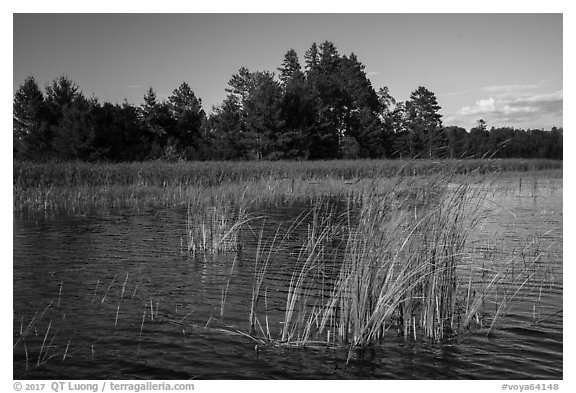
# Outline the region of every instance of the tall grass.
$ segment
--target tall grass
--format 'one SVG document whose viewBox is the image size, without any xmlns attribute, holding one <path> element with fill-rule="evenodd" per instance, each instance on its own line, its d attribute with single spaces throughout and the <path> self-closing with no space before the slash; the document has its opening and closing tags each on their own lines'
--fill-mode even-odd
<svg viewBox="0 0 576 393">
<path fill-rule="evenodd" d="M 68 204 L 81 210 L 89 206 L 115 206 L 133 203 L 179 205 L 187 206 L 186 248 L 191 256 L 240 251 L 242 244 L 242 231 L 254 232 L 257 208 L 262 204 L 300 203 L 303 198 L 312 202 L 312 210 L 304 213 L 285 228 L 278 228 L 271 239 L 265 242 L 262 228 L 255 255 L 254 278 L 248 313 L 248 333 L 237 329 L 228 330 L 251 337 L 257 342 L 284 345 L 346 344 L 352 347 L 379 343 L 392 330 L 405 337 L 439 340 L 480 323 L 492 329 L 526 287 L 544 284 L 539 272 L 541 253 L 532 254 L 521 266 L 507 264 L 504 269 L 473 266 L 465 254 L 467 239 L 481 218 L 477 212 L 485 197 L 486 171 L 529 170 L 538 167 L 561 167 L 561 161 L 477 160 L 473 161 L 353 161 L 298 163 L 238 163 L 50 164 L 43 166 L 26 163 L 14 163 L 14 209 L 37 209 L 47 211 Z M 283 301 L 280 325 L 269 318 L 268 282 L 270 266 L 280 259 L 276 254 L 303 225 L 306 235 L 294 263 Z M 54 341 L 53 326 L 49 324 L 38 342 L 39 362 L 47 360 Z M 23 325 L 15 345 L 23 344 L 27 361 L 31 341 L 26 339 L 37 318 L 35 314 L 27 328 Z M 117 325 L 128 278 L 127 274 L 120 294 L 113 325 Z M 483 321 L 481 309 L 492 301 L 494 313 L 489 321 Z M 344 201 L 345 211 L 333 210 L 327 203 L 332 198 Z M 223 317 L 230 281 L 229 277 L 222 295 L 220 312 Z M 150 297 L 150 318 L 158 317 L 158 304 L 155 311 Z M 100 302 L 104 304 L 114 282 L 114 276 Z M 98 279 L 92 298 L 93 304 L 100 283 Z M 145 310 L 140 328 L 140 342 L 145 316 Z M 63 357 L 68 356 L 69 339 Z"/>
<path fill-rule="evenodd" d="M 424 176 L 444 172 L 465 174 L 477 171 L 481 172 L 532 171 L 542 169 L 562 169 L 562 161 L 546 160 L 522 160 L 518 159 L 500 160 L 479 159 L 475 160 L 445 160 L 441 161 L 423 160 L 375 160 L 298 162 L 294 161 L 264 162 L 197 162 L 89 163 L 76 162 L 60 163 L 38 163 L 13 161 L 13 210 L 52 211 L 60 209 L 80 211 L 90 208 L 107 208 L 121 206 L 187 206 L 188 201 L 200 190 L 211 190 L 217 194 L 223 189 L 235 188 L 238 194 L 247 186 L 258 184 L 267 195 L 291 197 L 295 195 L 308 195 L 304 192 L 326 182 L 338 183 L 339 192 L 343 192 L 360 180 L 372 180 L 397 176 Z"/>
<path fill-rule="evenodd" d="M 186 227 L 187 235 L 187 247 L 189 255 L 193 257 L 199 254 L 214 254 L 219 252 L 238 251 L 241 246 L 239 238 L 241 230 L 245 225 L 254 219 L 247 211 L 248 203 L 243 193 L 239 200 L 227 200 L 220 197 L 214 198 L 203 198 L 199 196 L 188 203 Z"/>
<path fill-rule="evenodd" d="M 485 198 L 485 178 L 476 174 L 463 178 L 447 172 L 420 178 L 395 177 L 372 188 L 365 187 L 361 196 L 348 196 L 348 211 L 343 214 L 333 212 L 311 222 L 288 285 L 279 335 L 271 336 L 270 330 L 256 329 L 258 319 L 254 305 L 270 264 L 270 254 L 256 272 L 250 319 L 251 334 L 275 345 L 347 344 L 350 348 L 382 342 L 390 329 L 407 338 L 438 341 L 473 327 L 472 321 L 480 321 L 480 310 L 488 300 L 497 305 L 489 321 L 483 321 L 490 331 L 527 287 L 541 285 L 544 281 L 539 264 L 541 253 L 533 254 L 520 270 L 508 264 L 480 278 L 471 269 L 479 269 L 467 257 L 466 241 L 484 217 L 480 214 Z M 334 247 L 334 237 L 345 236 L 344 252 L 331 261 L 326 251 Z M 321 211 L 323 203 L 320 199 L 311 211 Z M 335 277 L 329 269 L 339 265 L 339 271 Z"/>
<path fill-rule="evenodd" d="M 418 333 L 433 339 L 440 339 L 453 329 L 457 311 L 456 298 L 458 283 L 456 268 L 462 254 L 466 233 L 463 226 L 472 224 L 464 220 L 464 212 L 474 208 L 469 205 L 475 196 L 471 192 L 468 184 L 450 185 L 444 175 L 429 178 L 427 182 L 397 180 L 389 185 L 389 189 L 363 194 L 359 222 L 348 228 L 348 240 L 338 279 L 328 301 L 323 308 L 319 333 L 331 331 L 331 338 L 357 345 L 379 342 L 392 326 L 407 336 Z"/>
</svg>

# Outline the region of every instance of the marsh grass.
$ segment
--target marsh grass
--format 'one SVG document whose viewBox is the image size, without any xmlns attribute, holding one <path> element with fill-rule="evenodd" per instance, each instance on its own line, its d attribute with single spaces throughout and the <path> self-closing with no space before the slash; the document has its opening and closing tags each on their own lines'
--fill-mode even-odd
<svg viewBox="0 0 576 393">
<path fill-rule="evenodd" d="M 237 199 L 227 199 L 219 195 L 204 196 L 201 192 L 192 200 L 188 204 L 186 227 L 187 237 L 187 249 L 189 256 L 194 257 L 201 254 L 213 255 L 217 253 L 236 251 L 241 249 L 240 235 L 243 228 L 247 227 L 249 223 L 257 218 L 248 213 L 249 202 L 246 197 L 246 189 Z"/>
<path fill-rule="evenodd" d="M 401 185 L 396 184 L 390 190 L 402 189 L 403 193 L 392 192 L 364 195 L 359 223 L 350 231 L 346 252 L 337 283 L 329 301 L 324 308 L 319 332 L 328 329 L 333 332 L 332 338 L 358 346 L 379 342 L 390 328 L 394 328 L 406 337 L 420 335 L 438 341 L 453 330 L 456 317 L 456 297 L 459 283 L 456 268 L 462 256 L 466 233 L 464 227 L 473 228 L 473 223 L 463 219 L 465 214 L 473 214 L 477 204 L 467 184 L 450 184 L 442 174 L 428 179 L 425 185 L 418 181 Z"/>
<path fill-rule="evenodd" d="M 467 240 L 483 217 L 477 213 L 489 192 L 500 192 L 496 176 L 488 177 L 482 173 L 494 170 L 530 170 L 540 164 L 554 167 L 558 163 L 504 162 L 463 163 L 459 162 L 431 163 L 368 162 L 302 163 L 222 164 L 159 164 L 157 170 L 151 165 L 102 165 L 96 180 L 90 178 L 95 168 L 82 164 L 59 164 L 45 168 L 15 168 L 14 209 L 37 208 L 47 211 L 68 204 L 83 210 L 87 201 L 94 206 L 146 203 L 160 195 L 161 203 L 183 203 L 187 206 L 186 245 L 190 257 L 242 251 L 243 237 L 250 234 L 257 238 L 251 293 L 247 307 L 247 329 L 224 324 L 226 304 L 236 261 L 236 253 L 220 300 L 220 321 L 211 316 L 206 324 L 184 323 L 187 317 L 169 322 L 200 329 L 208 329 L 249 338 L 258 345 L 288 347 L 347 346 L 351 349 L 381 343 L 390 332 L 408 339 L 441 340 L 464 331 L 479 328 L 489 333 L 527 292 L 540 291 L 553 280 L 546 246 L 541 246 L 545 233 L 504 261 L 479 266 L 478 259 L 467 254 Z M 42 365 L 56 356 L 68 359 L 72 351 L 70 338 L 60 343 L 56 325 L 61 322 L 53 311 L 67 306 L 60 281 L 58 297 L 42 311 L 37 310 L 26 323 L 22 316 L 14 347 L 22 346 L 26 367 Z M 114 304 L 113 325 L 118 326 L 121 303 L 145 298 L 138 340 L 139 354 L 146 316 L 158 323 L 166 320 L 148 292 L 136 298 L 137 291 L 144 290 L 143 276 L 138 276 L 131 298 L 126 291 L 129 278 L 127 273 L 123 285 L 115 285 L 117 274 L 107 283 L 98 279 L 90 296 L 93 309 Z M 286 263 L 283 257 L 289 242 L 302 238 L 295 261 L 290 261 L 290 279 L 282 293 L 280 313 L 270 305 L 271 270 L 275 263 Z M 262 205 L 302 204 L 303 199 L 312 206 L 293 220 L 278 227 L 267 237 L 266 221 L 258 212 Z M 534 194 L 539 183 L 523 180 L 522 191 Z M 543 320 L 535 299 L 533 312 L 535 321 Z M 68 186 L 52 181 L 62 175 L 63 170 Z M 515 180 L 513 185 L 507 185 L 511 195 L 520 186 Z M 498 254 L 488 253 L 483 260 L 499 259 Z M 344 209 L 334 207 L 333 200 L 343 201 Z"/>
<path fill-rule="evenodd" d="M 359 181 L 371 180 L 401 176 L 427 176 L 439 173 L 453 173 L 460 174 L 498 172 L 531 172 L 544 169 L 562 169 L 562 161 L 509 159 L 505 160 L 476 159 L 472 160 L 354 160 L 301 162 L 289 161 L 267 162 L 195 162 L 89 163 L 75 162 L 53 163 L 13 162 L 13 211 L 18 212 L 28 211 L 49 214 L 60 211 L 80 212 L 93 208 L 142 207 L 161 206 L 168 207 L 187 206 L 189 200 L 198 194 L 199 190 L 210 191 L 211 195 L 230 194 L 229 189 L 233 187 L 235 195 L 239 195 L 247 186 L 254 185 L 252 196 L 277 200 L 281 195 L 286 199 L 299 196 L 318 195 L 316 190 L 323 187 L 322 193 L 327 196 L 326 182 L 337 183 L 338 193 L 344 193 Z"/>
<path fill-rule="evenodd" d="M 350 349 L 382 342 L 390 330 L 405 338 L 438 341 L 481 325 L 489 334 L 517 300 L 521 300 L 528 289 L 541 289 L 550 277 L 541 272 L 550 264 L 542 261 L 543 252 L 536 251 L 528 245 L 510 261 L 487 268 L 475 266 L 466 249 L 468 237 L 485 218 L 479 213 L 486 200 L 487 178 L 478 172 L 463 177 L 456 173 L 441 172 L 428 176 L 396 177 L 359 187 L 360 193 L 344 194 L 349 208 L 344 212 L 328 211 L 323 204 L 326 200 L 318 199 L 307 215 L 313 218 L 307 225 L 307 235 L 301 247 L 288 284 L 280 329 L 270 328 L 267 310 L 258 309 L 259 300 L 266 295 L 261 293 L 271 264 L 278 259 L 272 254 L 280 249 L 287 234 L 299 226 L 295 222 L 280 240 L 276 235 L 268 246 L 258 242 L 249 319 L 249 331 L 243 332 L 257 341 L 275 346 L 348 345 Z M 335 238 L 344 238 L 343 252 L 336 256 L 326 251 L 335 249 Z M 492 314 L 483 311 L 487 303 L 492 303 Z M 228 327 L 229 332 L 240 329 Z M 335 265 L 340 270 L 334 275 Z"/>
</svg>

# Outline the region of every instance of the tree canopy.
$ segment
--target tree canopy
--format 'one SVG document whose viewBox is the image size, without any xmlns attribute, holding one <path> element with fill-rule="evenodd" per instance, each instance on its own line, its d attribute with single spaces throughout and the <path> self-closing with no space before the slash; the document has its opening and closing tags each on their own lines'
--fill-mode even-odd
<svg viewBox="0 0 576 393">
<path fill-rule="evenodd" d="M 14 94 L 13 109 L 13 154 L 16 159 L 39 160 L 108 160 L 181 159 L 196 160 L 219 159 L 249 160 L 367 158 L 463 158 L 486 157 L 562 158 L 563 129 L 525 130 L 506 127 L 490 128 L 482 118 L 469 132 L 462 128 L 443 125 L 440 105 L 434 93 L 424 86 L 418 86 L 404 103 L 396 101 L 386 86 L 374 88 L 365 71 L 365 67 L 355 54 L 341 55 L 333 42 L 326 41 L 319 44 L 313 43 L 304 55 L 304 68 L 295 49 L 288 49 L 276 73 L 264 70 L 252 71 L 243 66 L 229 79 L 226 98 L 207 115 L 202 108 L 202 101 L 187 82 L 182 82 L 166 100 L 160 100 L 152 86 L 145 92 L 142 105 L 102 103 L 95 98 L 87 99 L 76 83 L 66 76 L 58 77 L 42 91 L 33 77 L 28 77 Z"/>
</svg>

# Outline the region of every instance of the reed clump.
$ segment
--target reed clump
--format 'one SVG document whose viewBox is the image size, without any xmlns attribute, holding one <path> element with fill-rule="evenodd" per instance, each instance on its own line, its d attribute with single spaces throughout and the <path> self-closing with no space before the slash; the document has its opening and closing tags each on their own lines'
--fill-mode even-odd
<svg viewBox="0 0 576 393">
<path fill-rule="evenodd" d="M 428 180 L 425 187 L 417 182 L 404 188 L 412 191 L 408 196 L 399 198 L 393 192 L 378 196 L 366 195 L 363 201 L 360 221 L 350 236 L 345 257 L 336 287 L 326 308 L 322 327 L 327 328 L 331 326 L 339 340 L 357 345 L 369 344 L 380 341 L 391 327 L 407 337 L 421 335 L 437 341 L 455 330 L 458 317 L 457 300 L 459 283 L 457 268 L 462 258 L 467 232 L 475 225 L 467 218 L 472 217 L 480 199 L 470 188 L 468 183 L 451 184 L 441 176 Z M 391 210 L 390 206 L 396 206 L 396 210 Z"/>
<path fill-rule="evenodd" d="M 257 306 L 260 290 L 254 291 L 250 313 L 251 335 L 272 345 L 304 346 L 309 345 L 348 345 L 352 348 L 381 342 L 389 331 L 408 338 L 421 338 L 437 341 L 471 328 L 481 306 L 491 295 L 495 295 L 496 309 L 488 325 L 491 329 L 523 288 L 535 284 L 537 253 L 532 262 L 512 275 L 509 265 L 492 275 L 485 275 L 485 280 L 469 280 L 466 271 L 471 268 L 466 246 L 469 235 L 484 217 L 480 213 L 485 199 L 484 178 L 477 174 L 461 178 L 452 173 L 440 173 L 433 176 L 389 179 L 373 188 L 365 188 L 361 196 L 348 196 L 348 211 L 311 221 L 307 238 L 302 246 L 289 283 L 279 331 L 269 327 L 266 314 L 266 329 L 255 329 L 259 320 Z M 327 251 L 334 248 L 333 238 L 343 234 L 346 240 L 341 253 L 330 258 Z M 265 280 L 266 270 L 274 258 L 268 257 L 255 276 L 259 289 Z"/>
<path fill-rule="evenodd" d="M 187 249 L 190 256 L 194 257 L 200 254 L 213 254 L 221 252 L 237 251 L 241 248 L 241 244 L 239 240 L 240 232 L 243 224 L 247 223 L 246 212 L 240 208 L 238 210 L 226 209 L 219 206 L 204 207 L 200 209 L 189 206 L 187 216 Z"/>
</svg>

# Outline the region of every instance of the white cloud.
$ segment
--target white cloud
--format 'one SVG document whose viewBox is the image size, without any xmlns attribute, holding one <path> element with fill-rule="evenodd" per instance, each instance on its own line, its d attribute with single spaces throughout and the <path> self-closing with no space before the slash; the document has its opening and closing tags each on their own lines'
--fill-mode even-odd
<svg viewBox="0 0 576 393">
<path fill-rule="evenodd" d="M 558 101 L 558 100 L 562 101 L 563 99 L 563 90 L 559 90 L 551 93 L 541 94 L 537 94 L 523 99 L 527 102 L 545 102 Z"/>
<path fill-rule="evenodd" d="M 496 102 L 494 98 L 490 97 L 491 98 L 478 100 L 473 107 L 467 106 L 463 108 L 457 113 L 464 116 L 469 116 L 487 113 L 491 113 L 496 111 Z"/>
<path fill-rule="evenodd" d="M 474 105 L 463 107 L 454 115 L 462 120 L 468 119 L 468 121 L 482 118 L 488 122 L 501 124 L 505 123 L 513 127 L 519 124 L 536 122 L 545 118 L 557 118 L 560 124 L 562 123 L 563 106 L 563 90 L 551 91 L 546 92 L 538 91 L 532 91 L 529 85 L 507 85 L 492 89 L 493 92 L 499 91 L 502 93 L 492 95 L 488 98 L 477 100 Z"/>
<path fill-rule="evenodd" d="M 496 85 L 484 87 L 480 90 L 490 93 L 503 93 L 514 92 L 534 90 L 542 87 L 538 84 L 515 84 L 513 85 Z"/>
<path fill-rule="evenodd" d="M 518 106 L 506 105 L 502 108 L 501 112 L 505 115 L 507 116 L 515 114 L 521 114 L 534 113 L 538 112 L 538 109 L 534 107 L 524 106 Z"/>
<path fill-rule="evenodd" d="M 436 95 L 439 97 L 449 97 L 462 95 L 471 93 L 475 91 L 476 90 L 470 89 L 466 89 L 468 90 L 451 91 L 453 92 L 439 93 Z"/>
</svg>

